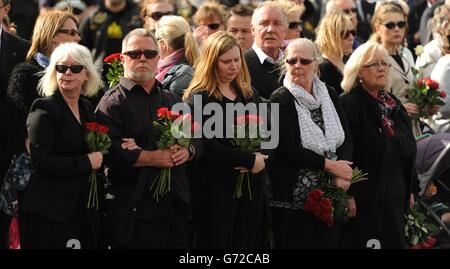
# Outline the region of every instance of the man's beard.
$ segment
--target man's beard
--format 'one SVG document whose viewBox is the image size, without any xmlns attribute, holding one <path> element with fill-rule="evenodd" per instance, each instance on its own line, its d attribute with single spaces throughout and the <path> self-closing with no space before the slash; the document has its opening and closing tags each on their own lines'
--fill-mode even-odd
<svg viewBox="0 0 450 269">
<path fill-rule="evenodd" d="M 134 81 L 139 82 L 146 82 L 154 78 L 155 74 L 155 71 L 149 71 L 145 72 L 139 71 L 130 71 L 130 76 Z"/>
</svg>

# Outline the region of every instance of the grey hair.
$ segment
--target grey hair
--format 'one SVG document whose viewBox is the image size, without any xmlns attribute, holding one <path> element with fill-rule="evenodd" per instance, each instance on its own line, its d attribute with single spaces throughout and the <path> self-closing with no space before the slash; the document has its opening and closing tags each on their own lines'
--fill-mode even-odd
<svg viewBox="0 0 450 269">
<path fill-rule="evenodd" d="M 142 28 L 138 28 L 129 32 L 124 38 L 122 42 L 122 53 L 126 52 L 126 50 L 128 43 L 129 39 L 134 36 L 147 37 L 151 38 L 156 46 L 156 50 L 158 53 L 159 55 L 159 48 L 157 40 L 154 34 L 150 31 L 146 29 Z"/>
<path fill-rule="evenodd" d="M 260 19 L 260 14 L 263 9 L 268 8 L 273 8 L 279 10 L 282 16 L 282 22 L 287 28 L 288 24 L 288 20 L 286 12 L 283 9 L 277 2 L 270 1 L 266 1 L 261 3 L 260 3 L 254 11 L 252 17 L 251 22 L 252 26 L 256 26 L 259 23 Z"/>
<path fill-rule="evenodd" d="M 310 39 L 304 38 L 298 38 L 291 41 L 286 48 L 284 53 L 285 57 L 287 56 L 292 49 L 299 47 L 304 46 L 309 50 L 311 51 L 313 55 L 313 59 L 317 61 L 319 65 L 322 60 L 322 58 L 320 52 L 317 47 Z M 281 61 L 278 63 L 278 67 L 280 70 L 280 76 L 279 81 L 283 78 L 287 71 L 286 65 L 285 61 Z M 315 71 L 318 72 L 318 70 Z"/>
<path fill-rule="evenodd" d="M 68 55 L 76 62 L 84 67 L 87 73 L 88 80 L 82 87 L 81 94 L 85 96 L 94 96 L 103 85 L 102 79 L 95 68 L 90 51 L 86 47 L 73 42 L 68 43 L 63 43 L 57 46 L 51 55 L 48 67 L 43 71 L 43 75 L 38 84 L 39 93 L 43 96 L 49 96 L 59 89 L 57 83 L 55 66 L 62 58 Z"/>
</svg>

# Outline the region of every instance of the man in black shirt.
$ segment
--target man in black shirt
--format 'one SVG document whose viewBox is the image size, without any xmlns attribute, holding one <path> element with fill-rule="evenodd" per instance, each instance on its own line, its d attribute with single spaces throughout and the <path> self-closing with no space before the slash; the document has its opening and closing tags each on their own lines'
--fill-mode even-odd
<svg viewBox="0 0 450 269">
<path fill-rule="evenodd" d="M 112 140 L 108 163 L 108 179 L 110 183 L 105 204 L 107 216 L 106 220 L 109 243 L 114 248 L 188 248 L 188 212 L 190 201 L 189 189 L 185 171 L 185 164 L 188 160 L 198 156 L 198 147 L 193 146 L 188 149 L 175 146 L 170 150 L 161 150 L 156 148 L 156 143 L 161 133 L 152 126 L 152 122 L 157 119 L 157 110 L 162 107 L 171 108 L 179 99 L 175 94 L 162 90 L 162 86 L 154 77 L 159 57 L 157 41 L 153 34 L 145 29 L 140 28 L 130 32 L 124 39 L 121 58 L 124 68 L 124 75 L 117 86 L 113 88 L 104 95 L 97 107 L 96 115 L 99 122 L 110 128 L 109 134 Z M 150 187 L 161 169 L 170 167 L 172 172 L 171 191 L 157 201 L 153 197 L 153 188 L 150 192 Z M 136 144 L 143 149 L 125 150 L 121 148 L 122 138 L 135 138 Z M 121 211 L 126 207 L 135 201 L 131 209 L 131 215 L 135 214 L 135 222 L 129 217 L 130 211 Z M 131 224 L 125 230 L 118 226 L 124 221 Z M 125 238 L 121 238 L 122 233 L 131 235 Z"/>
</svg>

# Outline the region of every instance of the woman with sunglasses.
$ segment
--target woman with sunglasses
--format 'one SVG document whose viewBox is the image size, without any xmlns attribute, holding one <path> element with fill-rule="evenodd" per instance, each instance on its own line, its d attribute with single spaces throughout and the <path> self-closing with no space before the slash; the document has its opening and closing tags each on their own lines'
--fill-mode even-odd
<svg viewBox="0 0 450 269">
<path fill-rule="evenodd" d="M 286 49 L 283 71 L 286 75 L 283 81 L 283 86 L 274 92 L 270 99 L 271 103 L 279 104 L 279 144 L 271 158 L 268 168 L 272 188 L 271 211 L 272 228 L 275 248 L 336 248 L 338 244 L 340 224 L 334 224 L 331 228 L 324 222 L 315 218 L 311 213 L 305 211 L 303 207 L 309 192 L 323 184 L 333 184 L 347 191 L 352 172 L 350 157 L 351 142 L 346 130 L 346 121 L 336 92 L 330 89 L 316 76 L 320 55 L 313 42 L 304 38 L 293 40 Z"/>
<path fill-rule="evenodd" d="M 328 13 L 323 17 L 318 27 L 316 40 L 315 43 L 322 54 L 323 61 L 319 64 L 319 76 L 322 81 L 329 86 L 335 89 L 338 94 L 344 93 L 339 83 L 342 82 L 344 66 L 344 57 L 349 57 L 353 50 L 353 44 L 356 33 L 351 21 L 351 17 L 345 13 L 337 11 Z"/>
<path fill-rule="evenodd" d="M 189 23 L 183 18 L 179 16 L 164 16 L 156 26 L 155 35 L 158 41 L 158 45 L 160 50 L 160 60 L 159 58 L 157 73 L 155 78 L 163 84 L 163 88 L 175 93 L 181 97 L 191 81 L 194 71 L 192 67 L 198 56 L 198 52 L 197 45 L 192 33 Z"/>
<path fill-rule="evenodd" d="M 40 98 L 34 101 L 27 119 L 27 126 L 30 142 L 30 153 L 34 171 L 31 177 L 23 205 L 23 215 L 21 219 L 24 228 L 21 232 L 22 247 L 28 249 L 73 248 L 72 243 L 75 247 L 88 248 L 94 248 L 98 247 L 99 228 L 101 211 L 97 208 L 87 208 L 90 187 L 89 176 L 92 171 L 100 169 L 104 155 L 100 152 L 89 152 L 84 136 L 86 131 L 84 127 L 85 122 L 95 122 L 93 108 L 89 102 L 80 96 L 94 96 L 102 85 L 102 81 L 94 66 L 90 52 L 86 47 L 73 43 L 66 43 L 57 47 L 52 54 L 44 75 L 39 82 L 39 93 L 46 98 Z M 101 182 L 97 180 L 98 194 L 102 198 Z"/>
<path fill-rule="evenodd" d="M 302 24 L 301 17 L 305 9 L 304 4 L 300 5 L 288 0 L 277 0 L 276 3 L 283 9 L 286 14 L 288 21 L 288 28 L 286 32 L 285 40 L 283 43 L 283 51 L 289 43 L 291 41 L 297 38 L 299 38 L 302 31 Z"/>
<path fill-rule="evenodd" d="M 374 33 L 371 39 L 381 44 L 389 53 L 389 62 L 391 66 L 390 74 L 392 82 L 392 87 L 390 90 L 402 103 L 410 116 L 418 115 L 420 112 L 417 105 L 408 101 L 406 90 L 412 87 L 414 82 L 414 76 L 411 67 L 415 65 L 412 54 L 408 48 L 404 46 L 405 37 L 407 28 L 407 19 L 408 15 L 403 6 L 396 2 L 386 2 L 376 6 L 374 15 L 372 19 L 372 25 Z M 421 134 L 420 127 L 416 121 L 413 133 L 417 136 Z M 432 114 L 436 113 L 436 109 L 433 108 Z"/>
<path fill-rule="evenodd" d="M 253 153 L 244 151 L 234 146 L 224 131 L 234 126 L 226 124 L 225 115 L 230 113 L 229 109 L 230 105 L 247 105 L 256 107 L 261 102 L 261 98 L 251 87 L 250 77 L 239 40 L 229 33 L 221 31 L 211 35 L 206 41 L 192 80 L 183 97 L 184 101 L 188 102 L 192 108 L 202 105 L 204 110 L 206 106 L 216 105 L 222 108 L 223 113 L 215 113 L 215 118 L 221 117 L 223 121 L 223 128 L 215 126 L 223 131 L 211 138 L 203 137 L 204 153 L 195 165 L 194 177 L 191 182 L 192 200 L 192 213 L 194 233 L 194 247 L 204 249 L 261 249 L 267 247 L 266 242 L 268 235 L 268 221 L 264 198 L 265 160 L 267 156 L 260 153 Z M 249 172 L 249 182 L 243 181 L 242 197 L 234 197 L 239 175 L 244 172 Z M 210 121 L 212 117 L 204 116 L 202 122 Z M 196 100 L 202 100 L 199 105 Z"/>
<path fill-rule="evenodd" d="M 225 30 L 225 26 L 228 12 L 228 10 L 226 6 L 213 1 L 206 1 L 201 5 L 192 18 L 194 23 L 197 25 L 193 33 L 199 47 L 201 48 L 204 41 L 211 35 L 216 32 Z"/>
<path fill-rule="evenodd" d="M 175 15 L 175 8 L 173 4 L 166 0 L 142 0 L 140 4 L 141 4 L 141 10 L 140 14 L 143 22 L 143 27 L 147 29 L 152 32 L 154 32 L 156 27 L 157 22 L 163 17 L 169 15 Z"/>
<path fill-rule="evenodd" d="M 368 180 L 351 185 L 348 193 L 353 197 L 348 201 L 350 222 L 343 226 L 341 242 L 343 248 L 406 248 L 407 244 L 404 229 L 405 225 L 404 215 L 408 207 L 414 205 L 414 197 L 412 193 L 416 193 L 419 187 L 415 168 L 416 143 L 412 133 L 410 120 L 404 107 L 396 97 L 388 91 L 393 77 L 389 75 L 392 70 L 390 59 L 392 57 L 382 45 L 375 42 L 368 42 L 356 48 L 345 65 L 342 87 L 346 93 L 341 98 L 353 143 L 353 155 L 352 160 L 355 166 L 368 174 Z"/>
</svg>

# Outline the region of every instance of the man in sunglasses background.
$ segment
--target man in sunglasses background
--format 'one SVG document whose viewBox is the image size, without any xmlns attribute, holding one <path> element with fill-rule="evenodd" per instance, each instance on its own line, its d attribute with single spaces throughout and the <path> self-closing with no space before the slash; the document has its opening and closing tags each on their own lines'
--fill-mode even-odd
<svg viewBox="0 0 450 269">
<path fill-rule="evenodd" d="M 353 48 L 355 49 L 361 44 L 365 42 L 370 37 L 371 31 L 370 24 L 361 18 L 358 12 L 358 9 L 354 0 L 329 0 L 326 6 L 326 13 L 334 12 L 337 10 L 341 10 L 346 13 L 351 17 L 353 28 L 357 30 L 357 34 L 354 38 L 354 43 Z"/>
<path fill-rule="evenodd" d="M 200 48 L 203 42 L 211 35 L 216 32 L 223 30 L 225 30 L 225 25 L 227 18 L 229 12 L 226 6 L 215 2 L 204 2 L 199 8 L 196 12 L 193 17 L 193 21 L 197 26 L 193 32 L 194 37 L 196 40 Z"/>
<path fill-rule="evenodd" d="M 99 122 L 105 125 L 110 129 L 109 134 L 112 139 L 112 146 L 109 153 L 108 178 L 110 185 L 107 190 L 110 198 L 105 200 L 107 227 L 109 244 L 114 248 L 188 248 L 188 216 L 187 212 L 190 198 L 184 163 L 195 156 L 198 149 L 190 150 L 174 145 L 171 150 L 160 150 L 155 147 L 161 133 L 152 127 L 152 122 L 157 120 L 157 110 L 162 107 L 171 108 L 173 104 L 179 101 L 179 97 L 175 94 L 168 91 L 163 91 L 162 84 L 155 79 L 155 74 L 159 57 L 157 41 L 154 35 L 146 29 L 140 28 L 132 31 L 124 38 L 121 59 L 124 69 L 124 76 L 120 78 L 120 83 L 106 93 L 97 106 L 96 115 Z M 156 201 L 149 190 L 161 168 L 172 168 L 171 192 Z M 136 218 L 133 224 L 134 228 L 133 237 L 124 239 L 118 236 L 128 232 L 127 227 L 116 225 L 121 221 L 128 220 L 129 210 L 123 211 L 124 205 L 132 202 L 136 201 L 133 206 Z M 143 149 L 125 150 L 121 148 L 122 138 L 134 138 L 138 146 Z"/>
<path fill-rule="evenodd" d="M 101 65 L 105 57 L 111 54 L 119 52 L 121 49 L 122 40 L 127 33 L 134 29 L 141 27 L 142 24 L 139 15 L 139 7 L 131 0 L 101 0 L 99 7 L 94 13 L 81 23 L 80 27 L 81 41 L 80 43 L 91 49 L 96 65 Z"/>
<path fill-rule="evenodd" d="M 256 89 L 261 97 L 268 100 L 273 91 L 281 86 L 280 71 L 276 63 L 283 59 L 283 53 L 281 49 L 285 37 L 288 24 L 287 16 L 280 6 L 275 2 L 271 2 L 267 1 L 260 4 L 255 10 L 252 17 L 252 31 L 254 35 L 254 42 L 251 49 L 247 50 L 245 57 L 250 74 L 252 87 Z"/>
<path fill-rule="evenodd" d="M 143 27 L 154 33 L 155 29 L 155 25 L 163 16 L 170 15 L 175 15 L 176 12 L 173 4 L 166 0 L 142 0 L 141 3 L 141 18 L 143 22 L 144 26 Z"/>
</svg>

